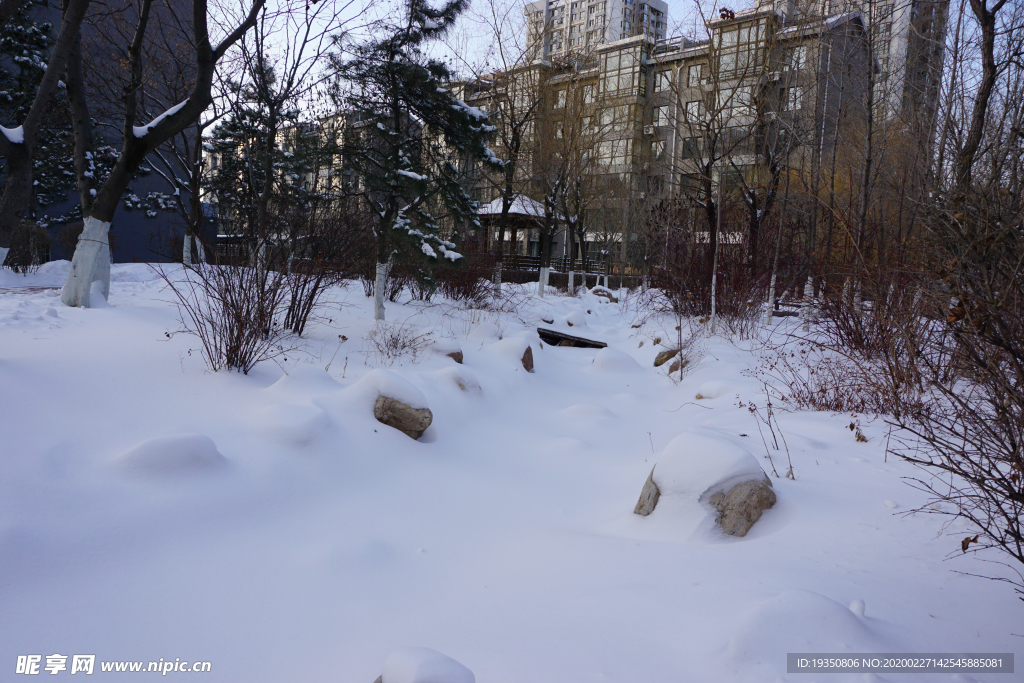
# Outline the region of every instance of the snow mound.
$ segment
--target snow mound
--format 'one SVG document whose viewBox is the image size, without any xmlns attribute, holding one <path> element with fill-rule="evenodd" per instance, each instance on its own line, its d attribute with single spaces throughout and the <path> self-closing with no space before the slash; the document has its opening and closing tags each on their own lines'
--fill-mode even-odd
<svg viewBox="0 0 1024 683">
<path fill-rule="evenodd" d="M 324 411 L 318 407 L 290 404 L 275 404 L 263 408 L 255 413 L 255 427 L 267 436 L 281 441 L 298 445 L 305 445 L 312 441 L 317 433 L 330 425 L 330 419 Z"/>
<path fill-rule="evenodd" d="M 71 262 L 68 260 L 58 260 L 45 263 L 39 266 L 35 274 L 38 276 L 51 277 L 61 282 L 65 279 L 70 271 Z"/>
<path fill-rule="evenodd" d="M 522 359 L 527 348 L 531 346 L 531 339 L 526 336 L 517 336 L 503 339 L 487 346 L 486 350 L 491 353 L 514 363 L 517 364 L 519 369 L 523 368 L 522 363 Z M 536 360 L 537 354 L 534 350 L 534 359 Z M 538 345 L 534 343 L 533 347 L 536 349 Z"/>
<path fill-rule="evenodd" d="M 663 498 L 669 496 L 683 496 L 692 500 L 703 502 L 719 491 L 726 491 L 736 484 L 746 481 L 763 479 L 765 475 L 757 459 L 742 447 L 724 439 L 697 432 L 687 432 L 677 436 L 665 447 L 654 468 L 653 478 Z"/>
<path fill-rule="evenodd" d="M 147 264 L 141 263 L 132 263 L 128 264 L 116 264 L 111 267 L 111 282 L 149 282 L 161 279 L 161 274 L 153 267 Z"/>
<path fill-rule="evenodd" d="M 639 365 L 633 357 L 623 352 L 610 348 L 604 348 L 599 350 L 587 371 L 598 373 L 631 373 L 642 372 L 643 368 Z"/>
<path fill-rule="evenodd" d="M 397 400 L 415 409 L 429 408 L 426 397 L 417 387 L 407 380 L 390 371 L 376 368 L 365 375 L 345 390 L 346 397 L 365 404 L 371 409 L 380 394 Z"/>
<path fill-rule="evenodd" d="M 227 464 L 226 459 L 219 452 L 213 440 L 207 436 L 199 434 L 179 434 L 153 438 L 144 441 L 120 456 L 117 461 L 118 466 L 124 471 L 134 475 L 149 476 L 181 475 L 222 470 Z"/>
<path fill-rule="evenodd" d="M 475 676 L 469 669 L 455 660 L 429 648 L 411 647 L 394 651 L 387 657 L 382 672 L 382 683 L 475 683 Z"/>
<path fill-rule="evenodd" d="M 495 338 L 500 339 L 502 338 L 500 329 L 492 323 L 484 322 L 474 328 L 466 338 L 470 341 L 488 341 Z"/>
<path fill-rule="evenodd" d="M 89 307 L 96 309 L 109 307 L 107 300 L 103 295 L 103 284 L 98 281 L 92 281 L 90 289 Z"/>
<path fill-rule="evenodd" d="M 437 384 L 442 386 L 457 387 L 459 390 L 475 394 L 482 394 L 482 388 L 476 375 L 471 370 L 460 365 L 453 366 L 442 369 L 432 373 L 428 376 L 438 379 Z"/>
<path fill-rule="evenodd" d="M 292 394 L 303 396 L 330 393 L 343 388 L 342 384 L 321 368 L 307 365 L 295 367 L 265 390 L 272 393 Z"/>
<path fill-rule="evenodd" d="M 443 337 L 435 340 L 431 347 L 434 352 L 444 355 L 457 352 L 462 350 L 460 344 L 455 339 L 447 337 Z"/>
<path fill-rule="evenodd" d="M 571 327 L 587 327 L 587 320 L 584 313 L 578 310 L 576 310 L 565 317 L 566 324 Z"/>
<path fill-rule="evenodd" d="M 696 393 L 705 399 L 713 399 L 722 397 L 734 391 L 734 386 L 727 382 L 719 380 L 713 380 L 702 383 L 699 387 Z"/>
<path fill-rule="evenodd" d="M 866 621 L 843 605 L 821 594 L 803 590 L 787 590 L 756 608 L 738 627 L 726 648 L 727 656 L 736 663 L 765 666 L 777 671 L 780 653 L 793 652 L 892 652 L 893 643 L 888 643 L 871 629 Z"/>
<path fill-rule="evenodd" d="M 615 419 L 617 416 L 605 407 L 592 404 L 575 404 L 565 408 L 561 411 L 564 415 L 577 417 L 601 419 Z"/>
</svg>

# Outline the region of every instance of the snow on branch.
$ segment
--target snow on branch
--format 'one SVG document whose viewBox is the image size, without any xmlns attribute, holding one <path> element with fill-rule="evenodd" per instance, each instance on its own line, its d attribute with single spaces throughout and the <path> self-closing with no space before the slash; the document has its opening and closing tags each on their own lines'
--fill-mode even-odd
<svg viewBox="0 0 1024 683">
<path fill-rule="evenodd" d="M 0 126 L 0 130 L 7 139 L 7 140 L 13 144 L 24 144 L 24 131 L 23 126 L 19 126 L 10 129 Z"/>
<path fill-rule="evenodd" d="M 170 108 L 155 118 L 148 124 L 144 126 L 133 126 L 133 135 L 137 138 L 143 138 L 164 119 L 176 113 L 182 109 L 189 100 L 186 100 Z"/>
</svg>

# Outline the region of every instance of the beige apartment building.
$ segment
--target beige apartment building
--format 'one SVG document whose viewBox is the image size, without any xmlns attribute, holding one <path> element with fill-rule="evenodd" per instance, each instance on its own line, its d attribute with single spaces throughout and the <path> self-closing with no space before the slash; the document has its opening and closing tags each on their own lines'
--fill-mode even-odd
<svg viewBox="0 0 1024 683">
<path fill-rule="evenodd" d="M 532 3 L 525 8 L 533 26 L 547 16 L 548 31 L 535 30 L 539 40 L 534 59 L 515 71 L 464 84 L 464 99 L 491 111 L 539 104 L 526 127 L 517 191 L 539 201 L 551 186 L 551 158 L 572 169 L 560 183 L 575 182 L 590 199 L 576 205 L 578 222 L 586 222 L 584 241 L 605 251 L 628 241 L 639 216 L 656 204 L 685 197 L 692 210 L 713 195 L 743 183 L 753 187 L 766 167 L 781 161 L 815 175 L 835 154 L 836 145 L 865 121 L 870 104 L 876 125 L 901 115 L 928 130 L 933 127 L 948 0 L 856 0 L 843 6 L 834 0 L 820 0 L 804 5 L 766 0 L 754 8 L 736 13 L 726 10 L 706 22 L 704 37 L 661 39 L 649 29 L 616 39 L 608 32 L 581 45 L 569 43 L 575 12 L 596 3 Z M 502 193 L 481 173 L 471 181 L 473 194 L 484 204 Z M 572 236 L 555 235 L 554 255 L 568 254 Z M 536 234 L 517 246 L 521 253 L 537 250 Z M 560 215 L 573 217 L 574 207 L 567 204 Z M 575 145 L 563 141 L 571 134 L 578 138 Z M 507 125 L 499 114 L 496 125 Z"/>
</svg>

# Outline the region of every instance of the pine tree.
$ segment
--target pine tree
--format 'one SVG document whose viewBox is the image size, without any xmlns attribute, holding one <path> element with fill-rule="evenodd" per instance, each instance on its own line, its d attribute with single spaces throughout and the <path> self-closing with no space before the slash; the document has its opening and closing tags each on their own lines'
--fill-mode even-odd
<svg viewBox="0 0 1024 683">
<path fill-rule="evenodd" d="M 468 0 L 453 0 L 434 10 L 423 0 L 406 0 L 400 23 L 384 20 L 374 26 L 376 38 L 354 47 L 350 60 L 335 54 L 333 62 L 336 73 L 333 95 L 347 118 L 343 145 L 345 168 L 355 176 L 356 191 L 366 205 L 376 240 L 375 320 L 384 319 L 383 298 L 388 272 L 393 262 L 416 259 L 461 259 L 454 244 L 440 237 L 436 208 L 448 213 L 455 224 L 479 228 L 476 205 L 461 184 L 460 162 L 484 162 L 500 169 L 500 161 L 484 142 L 493 129 L 486 113 L 459 100 L 444 85 L 453 79 L 447 65 L 424 54 L 423 45 L 445 34 L 468 5 Z"/>
</svg>

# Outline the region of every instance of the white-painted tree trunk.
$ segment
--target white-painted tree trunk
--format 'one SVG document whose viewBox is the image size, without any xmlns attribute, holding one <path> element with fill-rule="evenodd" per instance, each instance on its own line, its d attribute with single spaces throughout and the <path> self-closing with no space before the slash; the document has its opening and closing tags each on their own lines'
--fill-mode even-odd
<svg viewBox="0 0 1024 683">
<path fill-rule="evenodd" d="M 776 275 L 773 271 L 770 281 L 770 284 L 768 296 L 768 303 L 765 321 L 766 326 L 771 325 L 773 314 L 776 280 Z"/>
<path fill-rule="evenodd" d="M 549 277 L 549 267 L 541 267 L 539 274 L 538 285 L 538 296 L 544 297 Z"/>
<path fill-rule="evenodd" d="M 810 324 L 814 315 L 814 307 L 812 302 L 813 296 L 813 280 L 809 276 L 804 286 L 803 301 L 803 306 L 801 310 L 803 318 L 803 331 L 808 332 L 810 329 Z"/>
<path fill-rule="evenodd" d="M 500 298 L 502 291 L 502 272 L 503 264 L 500 257 L 494 270 L 492 293 L 493 298 Z"/>
<path fill-rule="evenodd" d="M 90 293 L 92 282 L 100 282 L 104 298 L 108 298 L 110 285 L 109 222 L 99 220 L 93 217 L 85 217 L 84 226 L 74 253 L 67 281 L 63 288 L 61 299 L 66 305 L 74 307 L 90 307 Z"/>
<path fill-rule="evenodd" d="M 192 266 L 192 239 L 191 235 L 187 234 L 184 236 L 183 243 L 182 262 L 184 267 L 189 268 Z"/>
<path fill-rule="evenodd" d="M 195 247 L 196 245 L 198 263 L 205 263 L 205 251 L 202 242 L 199 238 L 195 238 Z"/>
<path fill-rule="evenodd" d="M 376 266 L 376 274 L 374 286 L 374 319 L 381 322 L 385 319 L 384 296 L 387 282 L 389 267 L 389 262 L 382 263 L 378 262 Z"/>
<path fill-rule="evenodd" d="M 574 277 L 575 273 L 571 268 L 568 274 L 568 292 L 569 296 L 573 295 L 575 288 L 574 281 Z"/>
<path fill-rule="evenodd" d="M 3 265 L 9 252 L 9 248 L 0 247 L 0 266 L 4 266 Z"/>
</svg>

